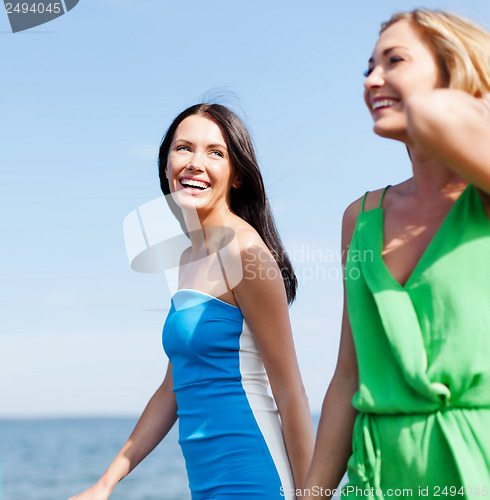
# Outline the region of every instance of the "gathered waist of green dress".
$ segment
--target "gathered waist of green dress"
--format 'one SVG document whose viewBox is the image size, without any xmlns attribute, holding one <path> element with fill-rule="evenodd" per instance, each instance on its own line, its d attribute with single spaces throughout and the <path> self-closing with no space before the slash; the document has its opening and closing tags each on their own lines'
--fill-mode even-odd
<svg viewBox="0 0 490 500">
<path fill-rule="evenodd" d="M 357 408 L 354 404 L 354 408 L 362 415 L 365 415 L 371 417 L 393 417 L 426 416 L 430 414 L 450 412 L 453 411 L 462 411 L 466 410 L 470 411 L 475 410 L 490 410 L 490 404 L 476 405 L 458 405 L 446 404 L 439 407 L 423 407 L 408 409 L 387 409 L 375 408 L 365 409 Z"/>
<path fill-rule="evenodd" d="M 406 395 L 391 398 L 387 396 L 381 401 L 366 397 L 361 393 L 356 393 L 352 400 L 353 407 L 359 412 L 367 414 L 392 416 L 401 415 L 425 415 L 433 413 L 457 410 L 490 409 L 490 391 L 486 392 L 485 397 L 475 397 L 476 394 L 468 393 L 462 397 L 455 398 L 449 397 L 443 397 L 430 399 L 421 397 L 420 398 L 410 397 Z"/>
</svg>

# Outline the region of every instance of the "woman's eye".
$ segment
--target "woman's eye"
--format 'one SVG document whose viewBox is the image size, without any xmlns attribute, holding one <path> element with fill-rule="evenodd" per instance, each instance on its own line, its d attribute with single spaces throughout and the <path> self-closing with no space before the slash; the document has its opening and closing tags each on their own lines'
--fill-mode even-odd
<svg viewBox="0 0 490 500">
<path fill-rule="evenodd" d="M 215 150 L 210 152 L 212 153 L 210 154 L 218 156 L 222 158 L 224 157 L 224 155 L 221 151 Z"/>
<path fill-rule="evenodd" d="M 181 146 L 177 146 L 176 150 L 179 151 L 189 151 L 189 147 L 185 145 L 179 145 Z"/>
<path fill-rule="evenodd" d="M 399 62 L 403 61 L 403 58 L 402 58 L 398 56 L 391 56 L 389 59 L 389 63 L 391 64 L 395 64 Z"/>
<path fill-rule="evenodd" d="M 389 66 L 391 66 L 403 61 L 405 60 L 402 57 L 393 55 L 389 57 L 388 61 L 387 61 Z M 374 71 L 375 67 L 374 66 L 369 68 L 364 72 L 364 76 L 367 77 Z"/>
</svg>

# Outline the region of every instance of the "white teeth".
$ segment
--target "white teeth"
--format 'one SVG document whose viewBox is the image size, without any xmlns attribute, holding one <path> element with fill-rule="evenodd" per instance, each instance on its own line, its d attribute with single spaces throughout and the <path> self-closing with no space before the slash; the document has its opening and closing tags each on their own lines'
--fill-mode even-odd
<svg viewBox="0 0 490 500">
<path fill-rule="evenodd" d="M 194 188 L 205 189 L 209 187 L 206 183 L 196 180 L 185 179 L 181 179 L 180 182 L 184 187 Z"/>
<path fill-rule="evenodd" d="M 372 107 L 373 111 L 383 107 L 389 107 L 395 105 L 398 101 L 390 99 L 385 99 L 383 100 L 377 101 L 373 103 L 372 102 Z"/>
</svg>

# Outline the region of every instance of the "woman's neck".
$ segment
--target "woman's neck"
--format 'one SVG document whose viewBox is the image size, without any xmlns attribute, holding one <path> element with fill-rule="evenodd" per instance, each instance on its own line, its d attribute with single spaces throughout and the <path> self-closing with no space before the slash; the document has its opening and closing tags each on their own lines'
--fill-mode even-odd
<svg viewBox="0 0 490 500">
<path fill-rule="evenodd" d="M 209 253 L 211 247 L 215 246 L 213 240 L 217 238 L 220 239 L 223 232 L 229 231 L 233 224 L 233 219 L 237 217 L 228 206 L 226 209 L 222 208 L 220 210 L 214 209 L 206 212 L 198 210 L 192 213 L 184 212 L 184 218 L 186 226 L 189 231 L 189 235 L 191 242 L 193 257 L 205 253 Z"/>
<path fill-rule="evenodd" d="M 449 168 L 416 148 L 410 147 L 408 150 L 412 165 L 413 176 L 410 183 L 410 188 L 413 193 L 424 197 L 433 195 L 437 193 L 446 195 L 457 192 L 461 192 L 468 184 L 466 180 L 461 177 Z"/>
</svg>

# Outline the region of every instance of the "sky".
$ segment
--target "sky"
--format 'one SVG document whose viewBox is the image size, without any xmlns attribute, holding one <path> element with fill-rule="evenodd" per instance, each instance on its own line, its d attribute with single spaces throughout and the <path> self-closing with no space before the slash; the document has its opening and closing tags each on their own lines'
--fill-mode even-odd
<svg viewBox="0 0 490 500">
<path fill-rule="evenodd" d="M 407 0 L 353 1 L 307 0 L 303 1 L 219 0 L 172 2 L 164 0 L 81 0 L 73 10 L 51 22 L 23 32 L 12 34 L 6 13 L 0 8 L 0 119 L 3 125 L 0 140 L 0 418 L 138 415 L 163 378 L 167 362 L 161 346 L 161 331 L 170 297 L 164 276 L 131 271 L 126 253 L 122 226 L 124 218 L 138 207 L 160 196 L 156 159 L 161 138 L 175 116 L 186 107 L 204 100 L 228 105 L 244 120 L 252 135 L 276 221 L 300 281 L 297 299 L 290 311 L 298 357 L 312 411 L 318 412 L 336 363 L 342 307 L 342 283 L 340 269 L 340 234 L 342 214 L 347 205 L 365 192 L 409 178 L 410 167 L 404 146 L 375 136 L 362 96 L 363 76 L 381 23 L 398 10 L 408 10 L 421 5 Z M 452 10 L 490 27 L 489 0 L 427 0 L 422 6 Z"/>
</svg>

